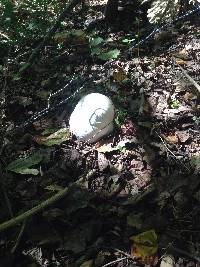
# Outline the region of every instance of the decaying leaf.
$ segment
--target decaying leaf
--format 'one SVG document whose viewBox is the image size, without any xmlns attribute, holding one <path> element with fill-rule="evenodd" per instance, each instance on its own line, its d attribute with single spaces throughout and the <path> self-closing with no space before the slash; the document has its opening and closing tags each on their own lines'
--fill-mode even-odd
<svg viewBox="0 0 200 267">
<path fill-rule="evenodd" d="M 56 145 L 58 145 L 65 141 L 69 140 L 70 134 L 69 128 L 63 128 L 46 137 L 42 136 L 38 136 L 34 137 L 34 141 L 41 145 L 51 146 Z"/>
<path fill-rule="evenodd" d="M 141 259 L 142 261 L 146 261 L 147 258 L 153 256 L 157 253 L 158 247 L 158 241 L 157 236 L 154 230 L 150 230 L 131 237 L 129 238 L 134 241 L 134 243 L 131 250 L 132 251 L 132 255 L 136 257 Z"/>
<path fill-rule="evenodd" d="M 124 69 L 122 68 L 120 68 L 114 72 L 113 75 L 114 80 L 118 82 L 122 82 L 126 77 L 126 73 Z"/>
</svg>

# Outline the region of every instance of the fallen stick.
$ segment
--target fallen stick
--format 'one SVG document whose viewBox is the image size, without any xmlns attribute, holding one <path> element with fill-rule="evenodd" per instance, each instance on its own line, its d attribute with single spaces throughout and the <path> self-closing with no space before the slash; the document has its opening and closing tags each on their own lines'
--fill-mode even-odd
<svg viewBox="0 0 200 267">
<path fill-rule="evenodd" d="M 63 11 L 58 17 L 55 23 L 54 24 L 47 33 L 44 37 L 40 44 L 35 48 L 29 58 L 27 63 L 18 71 L 21 73 L 22 73 L 29 68 L 36 58 L 41 48 L 42 49 L 46 43 L 53 35 L 59 27 L 60 23 L 75 6 L 83 1 L 84 0 L 71 0 L 67 5 L 65 9 Z"/>
<path fill-rule="evenodd" d="M 36 214 L 53 204 L 59 200 L 63 198 L 67 195 L 69 188 L 67 187 L 57 193 L 55 195 L 44 201 L 38 205 L 20 215 L 5 222 L 1 224 L 0 225 L 0 232 L 1 232 L 19 223 L 23 222 L 23 221 L 31 216 Z"/>
<path fill-rule="evenodd" d="M 178 64 L 179 67 L 185 76 L 195 87 L 198 91 L 200 94 L 200 86 L 187 72 Z"/>
</svg>

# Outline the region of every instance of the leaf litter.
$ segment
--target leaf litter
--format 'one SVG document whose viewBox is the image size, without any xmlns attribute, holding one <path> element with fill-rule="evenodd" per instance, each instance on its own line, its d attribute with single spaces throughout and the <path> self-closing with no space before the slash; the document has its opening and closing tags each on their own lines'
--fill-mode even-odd
<svg viewBox="0 0 200 267">
<path fill-rule="evenodd" d="M 81 94 L 95 91 L 102 92 L 111 97 L 116 107 L 115 131 L 108 137 L 92 145 L 78 142 L 70 135 L 67 127 L 70 114 L 77 101 L 75 99 L 24 131 L 30 135 L 22 145 L 20 133 L 12 136 L 2 134 L 1 164 L 0 169 L 2 176 L 1 186 L 2 194 L 0 220 L 3 222 L 31 208 L 66 187 L 70 188 L 66 197 L 47 209 L 27 220 L 25 229 L 19 242 L 17 252 L 11 258 L 10 251 L 20 232 L 20 225 L 16 225 L 3 235 L 0 246 L 2 253 L 0 264 L 3 267 L 6 259 L 11 266 L 19 266 L 19 262 L 25 262 L 23 255 L 29 255 L 30 264 L 36 262 L 43 267 L 45 262 L 56 267 L 56 262 L 64 266 L 100 266 L 126 255 L 127 261 L 115 266 L 130 266 L 136 260 L 136 266 L 148 264 L 153 266 L 157 264 L 166 265 L 163 260 L 157 263 L 163 255 L 171 255 L 177 266 L 193 266 L 197 265 L 200 240 L 199 217 L 199 179 L 200 163 L 199 156 L 200 150 L 199 137 L 199 96 L 193 85 L 185 78 L 178 65 L 184 66 L 188 73 L 199 83 L 199 67 L 197 63 L 200 55 L 199 39 L 195 38 L 196 25 L 191 24 L 180 30 L 176 41 L 168 47 L 154 40 L 147 49 L 145 46 L 139 49 L 140 57 L 130 58 L 125 52 L 129 42 L 123 42 L 125 33 L 121 32 L 111 33 L 101 30 L 91 41 L 92 49 L 88 45 L 87 35 L 83 30 L 60 32 L 56 37 L 55 42 L 63 42 L 65 46 L 62 51 L 62 57 L 52 48 L 48 48 L 39 65 L 33 68 L 29 78 L 9 82 L 6 111 L 5 125 L 16 125 L 28 119 L 30 115 L 42 109 L 50 92 L 54 92 L 69 80 L 75 70 L 80 75 L 89 89 Z M 60 95 L 61 100 L 74 92 L 69 90 Z M 176 56 L 185 62 L 176 59 L 175 65 L 171 56 Z M 59 68 L 52 64 L 53 60 L 59 63 Z M 67 116 L 60 119 L 65 108 Z M 98 53 L 89 50 L 98 48 Z M 41 253 L 31 253 L 35 249 Z M 88 76 L 93 78 L 88 83 Z M 123 46 L 115 45 L 122 42 Z M 172 266 L 171 259 L 168 264 Z"/>
</svg>

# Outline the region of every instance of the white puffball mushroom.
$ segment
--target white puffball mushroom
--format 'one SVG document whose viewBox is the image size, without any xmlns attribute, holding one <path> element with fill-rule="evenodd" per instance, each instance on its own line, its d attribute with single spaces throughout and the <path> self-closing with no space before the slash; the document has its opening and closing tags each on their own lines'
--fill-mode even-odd
<svg viewBox="0 0 200 267">
<path fill-rule="evenodd" d="M 86 141 L 90 143 L 96 142 L 98 140 L 102 137 L 109 134 L 113 129 L 114 110 L 114 106 L 111 100 L 106 96 L 102 94 L 98 93 L 91 93 L 81 98 L 71 115 L 69 121 L 70 131 L 76 136 L 78 140 L 82 141 Z"/>
</svg>

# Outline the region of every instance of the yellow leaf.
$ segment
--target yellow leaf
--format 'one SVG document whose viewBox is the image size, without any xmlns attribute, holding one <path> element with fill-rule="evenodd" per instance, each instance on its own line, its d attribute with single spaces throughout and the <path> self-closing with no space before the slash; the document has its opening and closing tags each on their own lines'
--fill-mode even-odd
<svg viewBox="0 0 200 267">
<path fill-rule="evenodd" d="M 158 247 L 157 235 L 156 234 L 154 230 L 151 230 L 144 232 L 135 236 L 132 236 L 130 239 L 134 241 L 134 243 L 132 251 L 134 255 L 134 256 L 143 258 L 147 257 L 152 256 L 157 253 Z"/>
</svg>

